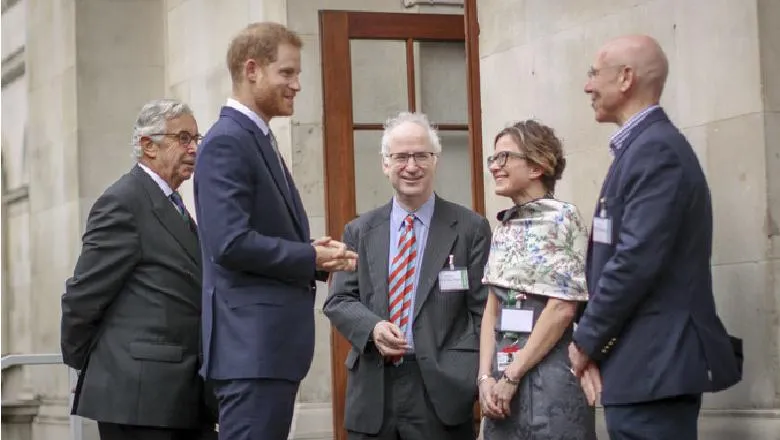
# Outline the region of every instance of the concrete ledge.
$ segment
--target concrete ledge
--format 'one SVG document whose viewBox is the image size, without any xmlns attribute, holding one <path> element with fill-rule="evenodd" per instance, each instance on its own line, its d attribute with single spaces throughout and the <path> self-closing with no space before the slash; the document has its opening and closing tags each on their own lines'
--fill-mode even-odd
<svg viewBox="0 0 780 440">
<path fill-rule="evenodd" d="M 38 414 L 41 403 L 37 400 L 15 400 L 13 401 L 6 401 L 2 402 L 2 410 L 1 419 L 3 424 L 10 423 L 16 424 L 21 423 L 29 424 Z"/>
<path fill-rule="evenodd" d="M 330 403 L 297 403 L 291 429 L 288 440 L 333 440 L 333 433 L 332 412 Z"/>
<path fill-rule="evenodd" d="M 703 409 L 700 414 L 698 425 L 700 438 L 708 440 L 735 440 L 739 439 L 760 440 L 778 440 L 780 431 L 780 409 L 719 410 Z M 603 410 L 599 408 L 597 412 L 597 433 L 600 438 L 608 438 L 604 419 Z"/>
<path fill-rule="evenodd" d="M 699 430 L 700 438 L 710 440 L 732 440 L 739 439 L 762 440 L 778 440 L 780 431 L 780 409 L 719 410 L 713 410 L 703 409 L 699 419 Z M 300 403 L 297 405 L 289 440 L 333 440 L 331 403 Z M 597 411 L 597 431 L 600 438 L 608 438 L 604 418 L 603 411 L 600 407 Z"/>
<path fill-rule="evenodd" d="M 6 401 L 2 402 L 2 414 L 0 418 L 2 423 L 1 435 L 3 439 L 10 440 L 32 440 L 32 424 L 38 414 L 40 403 L 36 400 L 17 400 L 13 401 Z"/>
</svg>

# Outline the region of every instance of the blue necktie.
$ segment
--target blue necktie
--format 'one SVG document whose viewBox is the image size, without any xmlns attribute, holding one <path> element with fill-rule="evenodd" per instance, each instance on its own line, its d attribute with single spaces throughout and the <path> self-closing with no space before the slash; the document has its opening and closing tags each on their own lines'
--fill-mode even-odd
<svg viewBox="0 0 780 440">
<path fill-rule="evenodd" d="M 177 208 L 179 212 L 185 221 L 189 223 L 190 219 L 190 216 L 185 205 L 184 204 L 182 198 L 178 192 L 174 191 L 169 197 Z"/>
<path fill-rule="evenodd" d="M 269 136 L 271 143 L 273 149 L 277 157 L 278 162 L 281 173 L 284 180 L 285 186 L 289 194 L 290 191 L 289 182 L 286 175 L 282 157 L 279 151 L 277 141 L 272 131 L 269 130 Z"/>
</svg>

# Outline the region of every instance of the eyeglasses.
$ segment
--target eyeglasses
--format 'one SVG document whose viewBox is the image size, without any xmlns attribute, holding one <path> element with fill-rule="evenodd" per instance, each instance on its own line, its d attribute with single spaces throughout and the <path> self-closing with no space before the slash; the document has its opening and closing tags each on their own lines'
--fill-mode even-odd
<svg viewBox="0 0 780 440">
<path fill-rule="evenodd" d="M 197 146 L 203 138 L 203 136 L 199 134 L 193 135 L 186 131 L 182 131 L 178 133 L 155 133 L 150 136 L 167 136 L 176 138 L 179 143 L 184 146 L 188 146 L 194 141 Z"/>
<path fill-rule="evenodd" d="M 437 153 L 429 152 L 417 152 L 413 153 L 392 153 L 385 155 L 396 165 L 407 165 L 410 158 L 414 158 L 415 163 L 420 166 L 425 166 L 431 164 Z"/>
<path fill-rule="evenodd" d="M 508 151 L 502 151 L 486 158 L 488 168 L 495 163 L 499 167 L 505 167 L 507 160 L 511 157 L 521 159 L 527 159 L 526 155 L 518 152 Z"/>
</svg>

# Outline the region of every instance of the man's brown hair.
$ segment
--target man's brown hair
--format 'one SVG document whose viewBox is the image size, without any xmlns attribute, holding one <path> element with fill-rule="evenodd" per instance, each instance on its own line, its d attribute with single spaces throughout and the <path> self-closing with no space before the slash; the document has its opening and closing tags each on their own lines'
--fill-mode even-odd
<svg viewBox="0 0 780 440">
<path fill-rule="evenodd" d="M 234 83 L 240 82 L 244 63 L 250 59 L 255 59 L 260 66 L 265 66 L 277 60 L 278 47 L 283 44 L 289 44 L 300 49 L 302 45 L 302 41 L 296 33 L 277 23 L 271 22 L 261 22 L 250 24 L 235 36 L 229 46 L 227 53 L 227 65 Z"/>
</svg>

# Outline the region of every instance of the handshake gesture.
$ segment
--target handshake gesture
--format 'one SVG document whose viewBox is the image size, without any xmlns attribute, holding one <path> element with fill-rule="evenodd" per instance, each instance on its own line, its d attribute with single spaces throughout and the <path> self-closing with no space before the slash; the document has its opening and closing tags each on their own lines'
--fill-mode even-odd
<svg viewBox="0 0 780 440">
<path fill-rule="evenodd" d="M 316 254 L 316 266 L 317 270 L 330 272 L 347 271 L 355 271 L 356 269 L 358 256 L 354 251 L 348 250 L 345 244 L 339 241 L 330 239 L 332 237 L 325 236 L 312 242 L 312 246 L 314 246 Z"/>
</svg>

